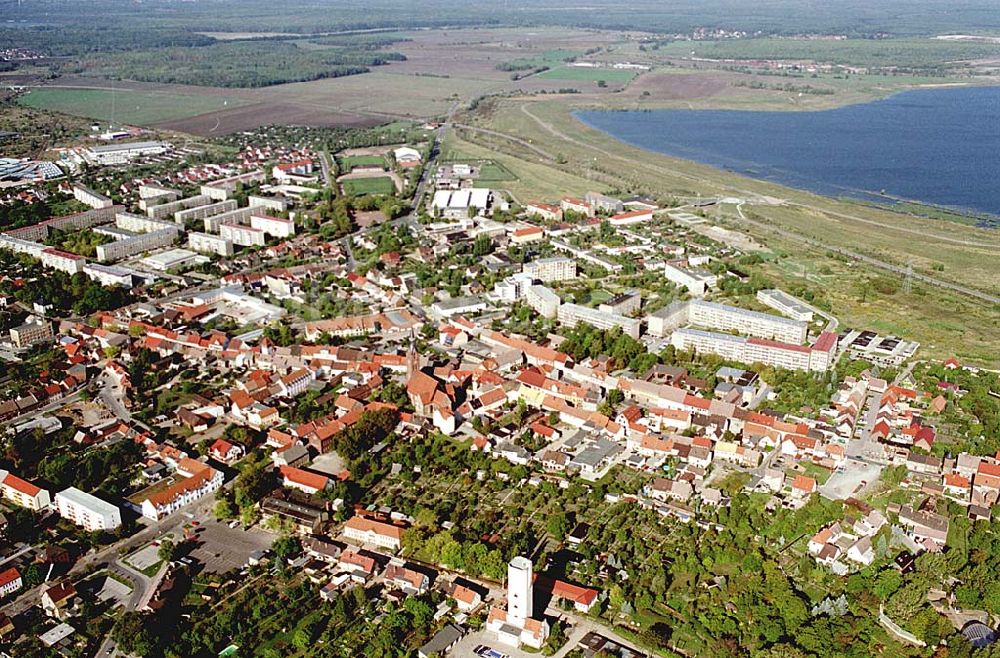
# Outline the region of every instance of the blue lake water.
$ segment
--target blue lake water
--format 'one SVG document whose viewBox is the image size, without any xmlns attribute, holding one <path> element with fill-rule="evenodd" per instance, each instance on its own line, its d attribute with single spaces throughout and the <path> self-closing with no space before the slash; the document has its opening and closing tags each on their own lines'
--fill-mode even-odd
<svg viewBox="0 0 1000 658">
<path fill-rule="evenodd" d="M 824 111 L 791 111 L 787 112 L 698 110 L 610 111 L 582 111 L 575 114 L 584 123 L 632 145 L 770 181 L 827 195 L 873 198 L 883 195 L 1000 216 L 1000 87 L 942 88 L 904 92 L 882 100 Z"/>
</svg>

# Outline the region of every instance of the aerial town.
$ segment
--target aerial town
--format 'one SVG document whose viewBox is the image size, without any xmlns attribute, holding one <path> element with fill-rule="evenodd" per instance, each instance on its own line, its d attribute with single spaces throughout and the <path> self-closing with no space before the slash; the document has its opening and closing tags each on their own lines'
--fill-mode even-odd
<svg viewBox="0 0 1000 658">
<path fill-rule="evenodd" d="M 437 162 L 438 125 L 411 129 L 412 142 L 327 153 L 296 144 L 276 146 L 246 134 L 233 160 L 191 165 L 166 142 L 130 141 L 130 132 L 102 134 L 91 146 L 66 148 L 65 162 L 88 173 L 50 183 L 44 163 L 16 193 L 59 196 L 72 211 L 3 231 L 3 386 L 4 468 L 0 473 L 5 534 L 0 580 L 3 655 L 381 655 L 380 642 L 401 643 L 417 656 L 604 656 L 683 655 L 682 638 L 634 621 L 642 609 L 674 610 L 726 588 L 727 571 L 689 564 L 676 544 L 733 533 L 754 514 L 756 540 L 836 593 L 860 574 L 885 592 L 877 627 L 921 647 L 928 641 L 894 619 L 910 574 L 954 553 L 954 531 L 990 523 L 1000 497 L 1000 454 L 969 452 L 960 429 L 983 430 L 963 396 L 995 395 L 996 375 L 957 361 L 921 361 L 918 343 L 863 327 L 845 328 L 834 315 L 792 291 L 770 288 L 753 270 L 761 245 L 711 222 L 711 199 L 665 207 L 656 199 L 569 189 L 558 199 L 522 200 L 477 182 L 491 162 Z M 942 589 L 930 608 L 976 643 L 991 637 L 988 627 L 962 610 L 999 591 L 995 570 L 977 590 Z M 227 621 L 245 612 L 275 627 L 259 637 L 274 653 L 244 653 L 247 633 Z M 160 175 L 132 178 L 121 173 L 136 162 L 155 164 Z M 847 602 L 832 596 L 816 604 L 833 617 Z M 287 596 L 284 612 L 264 608 Z"/>
</svg>

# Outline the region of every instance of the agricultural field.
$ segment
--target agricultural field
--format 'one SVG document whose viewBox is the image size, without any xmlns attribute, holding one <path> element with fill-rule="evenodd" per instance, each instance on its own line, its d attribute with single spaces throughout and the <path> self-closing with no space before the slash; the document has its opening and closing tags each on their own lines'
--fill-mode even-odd
<svg viewBox="0 0 1000 658">
<path fill-rule="evenodd" d="M 59 88 L 53 87 L 33 90 L 19 97 L 17 102 L 26 107 L 61 112 L 67 114 L 106 121 L 113 121 L 146 126 L 174 120 L 184 117 L 227 110 L 245 105 L 247 101 L 234 96 L 183 94 L 155 91 Z"/>
<path fill-rule="evenodd" d="M 345 194 L 356 196 L 369 195 L 390 195 L 395 192 L 395 188 L 391 178 L 385 176 L 380 177 L 347 179 L 340 182 L 342 186 Z"/>
<path fill-rule="evenodd" d="M 621 84 L 628 83 L 637 75 L 637 71 L 600 68 L 565 66 L 561 66 L 543 72 L 537 75 L 538 78 L 546 80 L 561 80 L 579 82 L 595 82 L 604 81 L 608 83 Z"/>
</svg>

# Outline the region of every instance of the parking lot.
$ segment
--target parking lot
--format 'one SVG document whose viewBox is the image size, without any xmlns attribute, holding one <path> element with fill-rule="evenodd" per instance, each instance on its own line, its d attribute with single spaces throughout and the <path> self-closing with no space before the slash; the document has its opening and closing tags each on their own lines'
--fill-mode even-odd
<svg viewBox="0 0 1000 658">
<path fill-rule="evenodd" d="M 205 565 L 205 571 L 213 573 L 223 573 L 230 570 L 244 567 L 250 555 L 255 551 L 270 548 L 277 535 L 255 528 L 245 531 L 240 528 L 229 528 L 227 524 L 213 519 L 201 521 L 196 534 L 198 546 L 189 554 L 191 558 Z"/>
<path fill-rule="evenodd" d="M 854 496 L 860 496 L 869 486 L 878 481 L 883 467 L 855 459 L 848 459 L 842 468 L 834 472 L 826 483 L 819 487 L 819 492 L 825 497 L 832 500 L 842 500 Z"/>
<path fill-rule="evenodd" d="M 128 565 L 141 572 L 158 563 L 161 561 L 158 555 L 158 547 L 152 544 L 150 544 L 128 556 L 125 561 Z"/>
</svg>

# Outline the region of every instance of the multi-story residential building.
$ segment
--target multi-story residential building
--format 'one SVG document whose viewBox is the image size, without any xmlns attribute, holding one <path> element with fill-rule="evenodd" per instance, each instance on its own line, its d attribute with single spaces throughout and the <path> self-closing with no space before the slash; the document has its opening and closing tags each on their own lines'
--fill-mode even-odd
<svg viewBox="0 0 1000 658">
<path fill-rule="evenodd" d="M 262 231 L 268 235 L 279 238 L 287 238 L 295 235 L 295 226 L 294 221 L 290 220 L 266 215 L 256 214 L 252 214 L 250 218 L 250 226 L 255 229 Z"/>
<path fill-rule="evenodd" d="M 11 340 L 16 347 L 21 348 L 35 344 L 52 340 L 54 335 L 51 323 L 46 320 L 32 320 L 24 323 L 16 327 L 10 329 L 10 336 Z"/>
<path fill-rule="evenodd" d="M 125 212 L 118 212 L 115 217 L 115 225 L 120 229 L 134 233 L 146 233 L 166 229 L 170 229 L 177 230 L 176 225 L 172 222 L 147 217 Z"/>
<path fill-rule="evenodd" d="M 40 255 L 40 260 L 43 265 L 50 268 L 64 272 L 71 275 L 81 272 L 83 267 L 86 263 L 86 259 L 82 256 L 53 248 L 50 247 L 43 250 Z"/>
<path fill-rule="evenodd" d="M 400 549 L 403 530 L 397 526 L 361 517 L 355 516 L 348 520 L 344 526 L 343 533 L 346 538 L 363 544 L 369 544 L 389 549 L 394 551 Z"/>
<path fill-rule="evenodd" d="M 251 194 L 248 198 L 248 206 L 253 209 L 258 209 L 262 208 L 278 212 L 282 212 L 288 209 L 291 204 L 289 200 L 283 197 L 265 197 Z"/>
<path fill-rule="evenodd" d="M 0 491 L 4 498 L 18 505 L 34 511 L 42 510 L 48 507 L 51 502 L 50 495 L 48 491 L 26 481 L 4 470 L 0 470 Z"/>
<path fill-rule="evenodd" d="M 41 258 L 41 253 L 47 248 L 44 244 L 32 240 L 19 238 L 5 233 L 0 235 L 0 247 L 15 253 L 24 254 L 39 259 Z"/>
<path fill-rule="evenodd" d="M 190 232 L 188 235 L 188 247 L 193 250 L 204 253 L 210 253 L 225 257 L 233 256 L 234 250 L 232 241 L 221 236 L 198 232 Z"/>
<path fill-rule="evenodd" d="M 238 208 L 237 209 L 210 216 L 204 218 L 204 231 L 208 233 L 219 233 L 221 224 L 226 224 L 249 225 L 250 217 L 254 211 L 252 208 Z"/>
<path fill-rule="evenodd" d="M 222 238 L 230 240 L 232 244 L 240 246 L 264 246 L 266 243 L 266 234 L 261 230 L 248 226 L 232 223 L 224 223 L 219 225 L 219 233 Z"/>
<path fill-rule="evenodd" d="M 202 185 L 200 191 L 202 195 L 208 196 L 217 201 L 223 201 L 231 197 L 232 193 L 241 185 L 266 182 L 266 173 L 262 170 L 255 170 L 250 172 L 239 174 L 226 178 Z"/>
<path fill-rule="evenodd" d="M 20 572 L 14 567 L 12 567 L 0 572 L 0 598 L 3 598 L 20 590 L 24 584 Z"/>
<path fill-rule="evenodd" d="M 206 195 L 198 195 L 162 204 L 149 206 L 146 208 L 147 216 L 153 219 L 162 219 L 172 217 L 177 211 L 200 206 L 206 205 L 213 202 L 212 198 Z"/>
<path fill-rule="evenodd" d="M 685 288 L 694 295 L 700 296 L 705 294 L 706 291 L 716 285 L 718 278 L 716 275 L 701 269 L 690 267 L 684 267 L 668 263 L 664 267 L 664 273 L 666 278 L 670 281 Z"/>
<path fill-rule="evenodd" d="M 143 516 L 155 521 L 171 514 L 182 507 L 218 490 L 222 486 L 224 479 L 223 473 L 202 463 L 202 467 L 186 478 L 159 492 L 153 494 L 144 500 L 141 505 L 141 512 Z"/>
<path fill-rule="evenodd" d="M 119 508 L 112 504 L 76 488 L 71 487 L 56 494 L 54 506 L 62 518 L 66 519 L 90 532 L 113 530 L 121 525 L 121 517 Z"/>
<path fill-rule="evenodd" d="M 74 198 L 84 204 L 96 209 L 101 208 L 107 208 L 114 205 L 112 200 L 106 196 L 78 183 L 73 184 L 73 192 Z"/>
<path fill-rule="evenodd" d="M 678 328 L 671 333 L 671 344 L 676 348 L 681 350 L 713 353 L 728 359 L 749 364 L 757 363 L 793 370 L 825 371 L 832 367 L 837 343 L 836 334 L 824 332 L 812 346 L 806 346 L 780 342 L 759 338 L 750 338 L 688 328 Z"/>
<path fill-rule="evenodd" d="M 98 260 L 102 262 L 118 261 L 150 250 L 171 245 L 175 242 L 180 233 L 179 229 L 175 226 L 131 237 L 111 243 L 96 246 Z"/>
<path fill-rule="evenodd" d="M 757 291 L 756 299 L 760 302 L 776 310 L 786 316 L 804 322 L 811 322 L 814 315 L 813 311 L 810 307 L 791 295 L 779 289 L 770 289 Z"/>
<path fill-rule="evenodd" d="M 553 257 L 535 260 L 524 264 L 522 269 L 523 273 L 543 282 L 548 282 L 568 280 L 576 278 L 577 273 L 576 263 L 573 259 L 565 257 Z"/>
<path fill-rule="evenodd" d="M 636 291 L 626 291 L 600 304 L 598 310 L 602 312 L 621 315 L 629 315 L 638 312 L 641 306 L 641 295 Z"/>
<path fill-rule="evenodd" d="M 568 303 L 560 305 L 557 312 L 558 322 L 573 328 L 579 321 L 604 330 L 620 327 L 625 334 L 638 339 L 641 333 L 641 322 L 642 321 L 613 313 L 609 313 L 575 304 Z"/>
<path fill-rule="evenodd" d="M 794 344 L 801 344 L 806 341 L 808 327 L 807 323 L 768 314 L 702 300 L 676 301 L 666 307 L 647 317 L 649 333 L 655 336 L 665 336 L 678 327 L 690 324 L 709 329 L 715 329 L 723 331 L 735 331 L 742 334 L 781 341 Z"/>
<path fill-rule="evenodd" d="M 536 284 L 527 287 L 525 293 L 525 302 L 533 309 L 545 318 L 556 318 L 561 304 L 561 299 L 555 292 L 543 285 Z"/>
<path fill-rule="evenodd" d="M 220 202 L 197 206 L 176 211 L 173 215 L 175 223 L 183 224 L 189 221 L 203 220 L 211 216 L 233 211 L 237 209 L 237 201 L 229 199 Z"/>
</svg>

